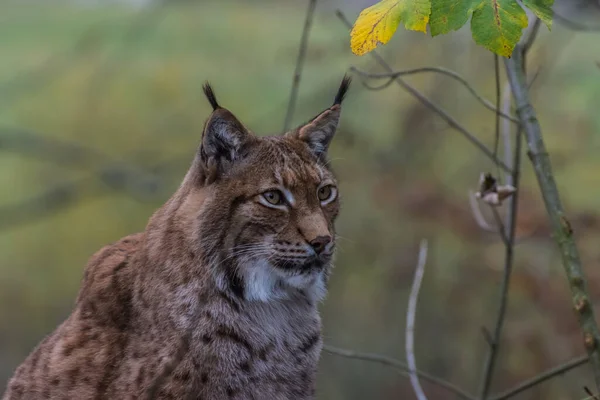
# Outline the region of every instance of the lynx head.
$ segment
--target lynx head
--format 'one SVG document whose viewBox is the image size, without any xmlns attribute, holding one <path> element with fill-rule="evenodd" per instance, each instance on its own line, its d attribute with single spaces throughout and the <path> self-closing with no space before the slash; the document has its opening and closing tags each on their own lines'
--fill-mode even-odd
<svg viewBox="0 0 600 400">
<path fill-rule="evenodd" d="M 350 78 L 344 77 L 333 104 L 305 124 L 280 136 L 255 136 L 229 111 L 219 105 L 210 85 L 206 84 L 203 89 L 214 111 L 205 123 L 201 145 L 181 189 L 185 188 L 181 217 L 189 221 L 186 237 L 192 237 L 205 264 L 209 267 L 219 289 L 228 295 L 251 301 L 265 301 L 284 298 L 295 292 L 303 294 L 313 301 L 323 298 L 335 247 L 334 223 L 339 210 L 339 195 L 335 177 L 327 162 L 327 150 L 337 128 L 343 98 L 349 86 Z"/>
</svg>

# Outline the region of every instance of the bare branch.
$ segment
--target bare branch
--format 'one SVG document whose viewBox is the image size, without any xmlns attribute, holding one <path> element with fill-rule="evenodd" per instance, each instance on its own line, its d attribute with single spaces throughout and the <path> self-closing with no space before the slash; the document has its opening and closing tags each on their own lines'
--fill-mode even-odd
<svg viewBox="0 0 600 400">
<path fill-rule="evenodd" d="M 496 94 L 496 102 L 494 108 L 495 112 L 495 128 L 494 143 L 493 150 L 496 157 L 498 156 L 498 152 L 500 131 L 500 95 L 501 97 L 500 88 L 500 82 L 499 61 L 499 57 L 497 54 L 493 54 L 494 63 Z M 497 178 L 500 178 L 500 171 L 498 170 Z M 502 235 L 504 236 L 504 232 Z"/>
<path fill-rule="evenodd" d="M 522 64 L 522 45 L 517 45 L 511 58 L 505 60 L 506 71 L 516 105 L 516 109 L 522 124 L 529 150 L 528 154 L 533 166 L 551 224 L 554 238 L 560 250 L 563 265 L 572 294 L 572 300 L 584 338 L 584 344 L 590 358 L 593 373 L 597 387 L 600 388 L 600 332 L 595 318 L 593 305 L 588 290 L 581 260 L 573 235 L 573 231 L 564 211 L 555 179 L 553 173 L 550 159 L 547 152 L 536 113 L 530 102 L 525 74 Z"/>
<path fill-rule="evenodd" d="M 536 17 L 532 17 L 534 20 L 532 28 L 530 29 L 526 38 L 524 38 L 523 43 L 523 51 L 525 55 L 528 51 L 529 51 L 537 37 L 541 23 L 540 19 Z"/>
<path fill-rule="evenodd" d="M 428 248 L 427 241 L 423 239 L 420 245 L 418 261 L 412 286 L 408 304 L 407 312 L 406 333 L 405 337 L 407 364 L 408 364 L 410 381 L 418 400 L 428 400 L 419 382 L 417 372 L 416 361 L 414 351 L 414 328 L 416 316 L 416 310 L 418 302 L 418 297 L 424 273 L 427 257 Z"/>
<path fill-rule="evenodd" d="M 284 123 L 284 132 L 291 128 L 290 127 L 295 109 L 298 95 L 298 90 L 307 49 L 308 45 L 308 40 L 317 1 L 315 0 L 309 0 L 308 9 L 306 15 L 304 26 L 301 39 L 299 51 L 297 59 L 294 73 L 291 93 Z"/>
<path fill-rule="evenodd" d="M 509 167 L 505 165 L 502 161 L 495 157 L 492 151 L 480 141 L 470 132 L 460 124 L 444 110 L 430 100 L 424 95 L 416 89 L 407 83 L 400 77 L 396 77 L 395 80 L 398 84 L 415 97 L 423 104 L 435 112 L 453 128 L 459 132 L 485 155 L 504 170 L 508 172 L 512 172 Z M 384 59 L 375 51 L 372 51 L 368 54 L 373 57 L 388 73 L 393 73 L 394 71 Z M 336 14 L 349 30 L 352 28 L 352 24 L 346 17 L 340 9 L 336 10 Z"/>
<path fill-rule="evenodd" d="M 502 240 L 506 247 L 507 246 L 511 245 L 507 236 L 507 234 L 503 223 L 498 211 L 495 206 L 490 206 L 491 209 L 495 219 L 497 227 L 497 231 Z"/>
<path fill-rule="evenodd" d="M 511 180 L 516 190 L 509 200 L 509 211 L 507 225 L 503 230 L 505 239 L 505 248 L 504 271 L 503 277 L 500 289 L 500 296 L 497 315 L 489 352 L 485 362 L 483 378 L 480 390 L 480 398 L 485 400 L 489 393 L 502 332 L 509 292 L 510 278 L 514 259 L 514 255 L 516 224 L 518 208 L 519 184 L 521 161 L 521 147 L 522 141 L 520 133 L 518 131 L 515 146 L 514 157 Z M 496 221 L 500 222 L 499 216 Z"/>
<path fill-rule="evenodd" d="M 323 349 L 326 353 L 347 358 L 377 363 L 395 368 L 399 373 L 405 376 L 409 375 L 409 369 L 407 364 L 393 358 L 381 355 L 370 353 L 364 353 L 335 347 L 328 345 L 324 345 Z M 416 370 L 416 373 L 420 378 L 429 382 L 437 386 L 445 389 L 453 393 L 458 397 L 465 400 L 475 400 L 475 397 L 465 392 L 456 386 L 448 382 L 424 372 Z"/>
<path fill-rule="evenodd" d="M 371 79 L 388 79 L 388 81 L 382 85 L 377 87 L 367 87 L 372 90 L 380 90 L 385 88 L 395 81 L 395 78 L 419 73 L 434 72 L 448 76 L 461 83 L 483 106 L 506 119 L 515 123 L 519 123 L 517 118 L 499 110 L 488 100 L 483 97 L 474 89 L 470 83 L 459 74 L 454 71 L 441 67 L 423 67 L 412 69 L 379 74 L 377 73 L 371 73 L 361 70 L 353 66 L 349 70 L 363 77 Z"/>
<path fill-rule="evenodd" d="M 508 122 L 507 120 L 502 120 L 501 133 L 502 139 L 504 146 L 504 162 L 513 169 L 513 154 L 511 142 L 511 130 L 512 126 Z M 506 81 L 502 96 L 502 108 L 503 112 L 509 112 L 510 110 L 512 97 L 510 89 L 510 84 Z M 505 173 L 505 182 L 509 185 L 514 186 L 514 182 L 512 180 L 512 175 L 508 173 Z"/>
<path fill-rule="evenodd" d="M 522 144 L 521 125 L 517 131 L 514 153 L 510 147 L 509 138 L 510 126 L 503 132 L 506 162 L 512 171 L 507 183 L 517 189 L 509 199 L 509 212 L 507 216 L 506 227 L 502 229 L 504 233 L 505 243 L 504 271 L 500 291 L 500 296 L 494 329 L 489 348 L 489 352 L 484 365 L 483 376 L 480 389 L 480 399 L 484 400 L 488 397 L 491 387 L 506 311 L 508 301 L 510 280 L 514 259 L 514 254 L 516 227 L 518 208 L 519 185 L 520 177 Z M 527 48 L 531 48 L 539 27 L 534 25 L 520 41 L 527 44 Z M 510 101 L 504 101 L 504 110 L 510 109 Z M 532 19 L 537 20 L 536 15 L 531 15 L 529 22 L 530 27 L 534 23 Z M 499 95 L 499 75 L 497 71 L 496 75 L 497 83 L 496 88 Z M 501 225 L 501 218 L 495 213 L 497 223 Z M 525 51 L 521 48 L 519 55 L 524 57 Z M 512 163 L 508 160 L 510 155 L 514 156 Z M 524 68 L 524 58 L 519 61 Z"/>
<path fill-rule="evenodd" d="M 545 381 L 567 372 L 570 370 L 587 363 L 589 360 L 588 356 L 581 356 L 566 363 L 553 368 L 538 375 L 528 380 L 523 382 L 515 387 L 493 397 L 492 400 L 505 400 L 515 396 L 527 390 L 544 382 Z"/>
</svg>

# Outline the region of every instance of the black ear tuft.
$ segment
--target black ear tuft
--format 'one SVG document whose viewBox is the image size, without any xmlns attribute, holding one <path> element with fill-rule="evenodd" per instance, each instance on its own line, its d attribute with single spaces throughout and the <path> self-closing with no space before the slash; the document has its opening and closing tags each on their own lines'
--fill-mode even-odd
<svg viewBox="0 0 600 400">
<path fill-rule="evenodd" d="M 342 102 L 349 88 L 352 78 L 347 74 L 345 74 L 337 93 L 333 105 L 341 105 Z"/>
<path fill-rule="evenodd" d="M 206 82 L 203 86 L 203 91 L 207 98 L 213 109 L 213 111 L 218 109 L 221 108 L 216 99 L 216 97 L 212 88 L 209 82 Z"/>
</svg>

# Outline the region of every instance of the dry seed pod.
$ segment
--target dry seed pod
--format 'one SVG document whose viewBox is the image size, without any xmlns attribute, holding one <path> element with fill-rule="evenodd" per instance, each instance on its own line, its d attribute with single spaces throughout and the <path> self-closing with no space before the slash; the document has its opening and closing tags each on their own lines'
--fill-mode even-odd
<svg viewBox="0 0 600 400">
<path fill-rule="evenodd" d="M 500 206 L 504 200 L 512 195 L 517 189 L 511 185 L 498 185 L 496 180 L 490 173 L 482 173 L 480 177 L 480 181 L 479 183 L 480 187 L 478 192 L 475 193 L 476 197 L 493 206 Z"/>
</svg>

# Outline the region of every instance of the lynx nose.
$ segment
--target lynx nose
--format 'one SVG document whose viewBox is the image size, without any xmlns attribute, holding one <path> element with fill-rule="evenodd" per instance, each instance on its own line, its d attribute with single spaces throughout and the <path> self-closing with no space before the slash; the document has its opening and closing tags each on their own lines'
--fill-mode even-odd
<svg viewBox="0 0 600 400">
<path fill-rule="evenodd" d="M 329 243 L 330 243 L 332 239 L 331 236 L 318 236 L 309 243 L 314 250 L 317 254 L 318 255 L 322 253 L 326 248 Z"/>
</svg>

